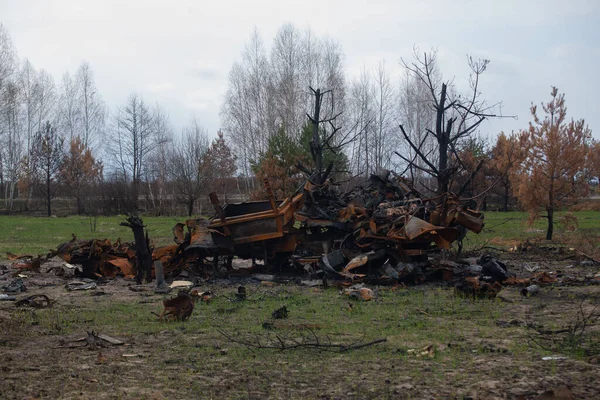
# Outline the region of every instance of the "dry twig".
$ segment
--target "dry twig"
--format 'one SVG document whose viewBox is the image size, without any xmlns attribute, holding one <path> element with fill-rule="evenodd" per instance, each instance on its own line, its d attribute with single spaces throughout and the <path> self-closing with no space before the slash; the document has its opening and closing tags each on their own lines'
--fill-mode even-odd
<svg viewBox="0 0 600 400">
<path fill-rule="evenodd" d="M 332 352 L 341 353 L 366 347 L 381 343 L 386 342 L 388 338 L 379 338 L 368 342 L 364 342 L 364 337 L 355 342 L 348 344 L 333 343 L 329 336 L 319 337 L 314 330 L 309 328 L 307 333 L 298 336 L 294 336 L 287 334 L 280 334 L 276 332 L 270 332 L 265 335 L 247 333 L 243 335 L 239 333 L 235 334 L 219 329 L 217 331 L 228 340 L 233 343 L 241 344 L 250 349 L 276 349 L 282 351 L 286 350 L 307 349 L 313 349 Z"/>
</svg>

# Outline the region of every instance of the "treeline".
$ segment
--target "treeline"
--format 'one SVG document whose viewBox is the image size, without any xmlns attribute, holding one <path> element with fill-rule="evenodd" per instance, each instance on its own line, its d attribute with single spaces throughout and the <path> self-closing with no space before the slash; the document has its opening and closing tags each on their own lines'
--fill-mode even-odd
<svg viewBox="0 0 600 400">
<path fill-rule="evenodd" d="M 261 197 L 261 180 L 267 177 L 279 198 L 296 190 L 303 177 L 295 165 L 311 168 L 313 135 L 309 117 L 315 109 L 313 89 L 323 89 L 319 120 L 325 162 L 334 164 L 333 181 L 347 186 L 383 169 L 391 169 L 414 183 L 424 194 L 434 196 L 448 190 L 470 199 L 471 206 L 507 209 L 519 204 L 531 210 L 554 209 L 558 202 L 576 197 L 599 175 L 598 147 L 584 121 L 567 120 L 563 96 L 553 89 L 550 103 L 543 104 L 543 110 L 532 107 L 532 123 L 519 132 L 487 140 L 488 132 L 480 132 L 482 120 L 502 117 L 499 104 L 483 99 L 479 84 L 490 61 L 467 58 L 464 63 L 470 70 L 461 92 L 454 80 L 445 80 L 434 53 L 417 50 L 395 66 L 386 65 L 383 60 L 373 69 L 363 68 L 356 77 L 348 78 L 341 43 L 286 23 L 278 31 L 268 47 L 255 29 L 238 60 L 231 68 L 221 112 L 222 130 L 212 142 L 200 122 L 193 120 L 180 132 L 175 132 L 162 107 L 149 105 L 140 95 L 132 93 L 124 104 L 109 111 L 95 84 L 92 68 L 84 62 L 74 73 L 66 72 L 57 85 L 44 69 L 37 70 L 26 60 L 19 60 L 7 32 L 0 26 L 0 184 L 4 213 L 32 209 L 41 201 L 50 215 L 53 199 L 70 199 L 76 212 L 121 212 L 140 208 L 157 214 L 198 212 L 199 201 L 211 190 L 235 200 Z M 525 189 L 533 182 L 551 182 L 539 185 L 535 195 Z M 552 207 L 544 204 L 550 192 L 554 190 Z M 571 159 L 561 167 L 557 161 Z"/>
<path fill-rule="evenodd" d="M 168 117 L 159 105 L 151 106 L 139 95 L 133 92 L 124 104 L 111 110 L 107 107 L 96 85 L 92 68 L 84 61 L 75 72 L 65 72 L 58 84 L 44 69 L 37 69 L 26 59 L 19 58 L 7 31 L 0 24 L 0 192 L 3 213 L 40 211 L 40 203 L 48 216 L 53 214 L 52 203 L 61 205 L 61 213 L 115 213 L 141 209 L 159 214 L 185 212 L 191 215 L 199 199 L 212 190 L 228 193 L 237 183 L 230 180 L 236 170 L 235 158 L 220 132 L 212 142 L 206 130 L 194 119 L 179 134 L 175 134 Z"/>
</svg>

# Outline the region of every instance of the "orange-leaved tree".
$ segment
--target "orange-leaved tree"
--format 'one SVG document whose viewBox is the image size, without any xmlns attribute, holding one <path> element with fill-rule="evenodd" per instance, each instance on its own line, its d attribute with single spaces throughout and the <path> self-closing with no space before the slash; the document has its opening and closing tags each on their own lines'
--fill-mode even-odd
<svg viewBox="0 0 600 400">
<path fill-rule="evenodd" d="M 591 141 L 591 132 L 583 119 L 567 121 L 567 117 L 564 94 L 559 94 L 557 88 L 553 87 L 551 93 L 551 100 L 547 103 L 542 103 L 543 116 L 538 115 L 538 107 L 532 104 L 531 111 L 533 118 L 528 130 L 522 133 L 527 140 L 527 153 L 516 175 L 518 188 L 517 196 L 522 205 L 528 210 L 533 219 L 538 215 L 540 210 L 546 210 L 548 223 L 546 239 L 551 240 L 553 235 L 554 213 L 580 194 L 584 187 L 583 173 L 586 167 Z"/>
<path fill-rule="evenodd" d="M 63 160 L 60 171 L 61 182 L 69 189 L 71 196 L 75 198 L 77 206 L 77 213 L 81 215 L 84 211 L 84 201 L 91 187 L 102 179 L 102 175 L 103 167 L 102 163 L 94 158 L 90 149 L 86 147 L 78 135 L 70 141 L 69 149 Z"/>
<path fill-rule="evenodd" d="M 487 171 L 489 176 L 498 182 L 498 186 L 501 192 L 500 195 L 503 201 L 502 211 L 508 212 L 508 205 L 512 190 L 511 178 L 517 170 L 518 167 L 525 157 L 526 149 L 527 136 L 523 134 L 519 135 L 514 133 L 507 137 L 502 131 L 497 139 L 496 143 L 491 151 L 491 159 Z"/>
</svg>

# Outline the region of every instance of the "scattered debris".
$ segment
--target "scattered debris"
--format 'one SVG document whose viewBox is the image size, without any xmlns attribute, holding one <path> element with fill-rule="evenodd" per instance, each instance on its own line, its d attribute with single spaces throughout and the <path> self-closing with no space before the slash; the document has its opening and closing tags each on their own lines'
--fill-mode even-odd
<svg viewBox="0 0 600 400">
<path fill-rule="evenodd" d="M 292 323 L 281 321 L 265 321 L 262 325 L 263 329 L 268 329 L 291 330 L 297 330 L 299 331 L 304 330 L 308 330 L 323 329 L 324 326 L 322 324 L 308 323 Z"/>
<path fill-rule="evenodd" d="M 36 258 L 26 259 L 25 260 L 21 259 L 14 263 L 13 267 L 19 270 L 30 270 L 34 272 L 40 272 L 41 260 L 40 256 Z"/>
<path fill-rule="evenodd" d="M 243 286 L 239 286 L 235 295 L 237 301 L 241 301 L 246 300 L 247 296 L 246 288 Z"/>
<path fill-rule="evenodd" d="M 565 385 L 561 385 L 554 389 L 548 390 L 534 397 L 533 396 L 533 400 L 572 400 L 575 398 L 570 388 Z"/>
<path fill-rule="evenodd" d="M 182 289 L 191 288 L 194 284 L 194 283 L 190 281 L 176 280 L 171 283 L 170 288 L 178 288 Z"/>
<path fill-rule="evenodd" d="M 542 360 L 545 361 L 556 361 L 565 360 L 569 358 L 565 356 L 554 355 L 552 356 L 546 356 L 542 357 Z"/>
<path fill-rule="evenodd" d="M 195 289 L 193 289 L 190 293 L 190 295 L 195 297 L 208 304 L 212 301 L 214 297 L 213 293 L 209 290 L 210 291 L 199 292 Z"/>
<path fill-rule="evenodd" d="M 94 282 L 89 282 L 73 281 L 75 282 L 70 282 L 65 285 L 65 288 L 70 291 L 77 290 L 87 290 L 96 289 L 98 285 Z"/>
<path fill-rule="evenodd" d="M 27 291 L 27 288 L 22 278 L 16 278 L 11 281 L 7 284 L 3 286 L 2 287 L 3 291 L 9 293 L 19 293 Z"/>
<path fill-rule="evenodd" d="M 480 280 L 490 283 L 498 282 L 502 282 L 506 281 L 509 277 L 508 270 L 507 266 L 503 263 L 489 255 L 485 255 L 478 261 L 482 268 L 480 276 Z"/>
<path fill-rule="evenodd" d="M 373 299 L 375 295 L 372 289 L 371 289 L 363 287 L 359 288 L 353 288 L 347 289 L 343 292 L 347 295 L 352 299 L 358 300 L 369 301 Z"/>
<path fill-rule="evenodd" d="M 532 275 L 531 280 L 533 282 L 535 282 L 541 285 L 549 284 L 557 282 L 557 278 L 550 275 L 548 272 L 542 271 L 543 272 L 538 272 Z"/>
<path fill-rule="evenodd" d="M 272 312 L 272 314 L 271 314 L 273 319 L 283 319 L 288 318 L 288 311 L 286 306 L 282 306 L 282 307 Z"/>
<path fill-rule="evenodd" d="M 267 335 L 236 333 L 235 334 L 219 329 L 217 331 L 228 340 L 233 343 L 237 343 L 253 349 L 277 349 L 282 351 L 287 350 L 308 349 L 312 349 L 320 351 L 327 351 L 341 353 L 359 349 L 386 342 L 388 338 L 381 338 L 366 342 L 361 340 L 348 344 L 333 343 L 328 336 L 321 337 L 315 333 L 313 329 L 307 329 L 306 333 L 299 332 L 294 335 L 287 333 L 281 334 L 271 329 L 274 325 L 274 323 L 267 328 Z"/>
<path fill-rule="evenodd" d="M 53 269 L 56 275 L 68 279 L 77 276 L 83 272 L 83 267 L 80 265 L 74 265 L 67 262 L 64 262 L 61 266 L 55 267 Z"/>
<path fill-rule="evenodd" d="M 87 347 L 91 350 L 95 350 L 100 347 L 107 347 L 107 345 L 123 345 L 125 342 L 119 339 L 114 338 L 100 333 L 97 333 L 92 330 L 87 332 L 87 336 L 76 339 L 71 341 L 79 344 L 67 345 L 60 345 L 55 348 L 70 348 Z"/>
<path fill-rule="evenodd" d="M 502 288 L 502 286 L 498 281 L 491 284 L 487 282 L 480 282 L 479 277 L 466 277 L 465 279 L 457 283 L 454 288 L 457 295 L 462 295 L 466 297 L 482 299 L 492 299 L 496 297 Z"/>
<path fill-rule="evenodd" d="M 16 300 L 16 296 L 9 295 L 5 294 L 0 294 L 0 301 L 14 301 Z"/>
<path fill-rule="evenodd" d="M 52 306 L 53 302 L 47 295 L 41 294 L 35 294 L 37 295 L 32 295 L 20 300 L 15 303 L 15 306 L 29 306 L 35 308 L 47 308 Z"/>
<path fill-rule="evenodd" d="M 408 349 L 406 352 L 407 354 L 416 356 L 418 358 L 425 357 L 430 358 L 434 358 L 435 356 L 435 349 L 433 345 L 429 345 L 419 349 Z"/>
<path fill-rule="evenodd" d="M 526 297 L 530 297 L 534 296 L 538 294 L 540 290 L 540 287 L 537 285 L 531 285 L 527 287 L 522 289 L 520 293 L 521 293 L 522 296 Z"/>
</svg>

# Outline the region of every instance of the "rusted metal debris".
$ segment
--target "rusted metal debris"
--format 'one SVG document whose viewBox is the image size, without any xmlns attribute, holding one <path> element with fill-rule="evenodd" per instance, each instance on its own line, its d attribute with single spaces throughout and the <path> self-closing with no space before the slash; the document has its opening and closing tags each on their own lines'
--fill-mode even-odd
<svg viewBox="0 0 600 400">
<path fill-rule="evenodd" d="M 483 226 L 483 217 L 479 212 L 469 209 L 451 194 L 427 200 L 401 178 L 386 171 L 372 176 L 366 183 L 342 194 L 327 178 L 319 185 L 309 178 L 296 194 L 283 200 L 276 200 L 265 180 L 269 200 L 221 205 L 216 194 L 211 192 L 210 199 L 216 212 L 212 219 L 190 219 L 173 227 L 174 244 L 150 249 L 148 254 L 139 251 L 140 243 L 150 242 L 143 234 L 143 222 L 138 218 L 131 215 L 123 225 L 137 228 L 136 243 L 125 243 L 119 239 L 114 243 L 107 239 L 78 240 L 75 236 L 45 258 L 58 256 L 68 263 L 82 265 L 81 277 L 140 277 L 141 258 L 147 264 L 150 256 L 153 263 L 160 261 L 167 276 L 188 269 L 207 277 L 232 273 L 232 258 L 251 259 L 254 267 L 256 260 L 263 260 L 263 268 L 269 272 L 310 272 L 317 277 L 338 280 L 375 280 L 382 283 L 404 281 L 418 283 L 421 271 L 427 266 L 427 255 L 432 248 L 447 248 L 469 230 L 479 233 Z M 150 270 L 145 269 L 147 281 L 154 276 L 154 267 L 150 263 Z"/>
<path fill-rule="evenodd" d="M 345 193 L 340 193 L 328 179 L 320 185 L 310 180 L 294 195 L 282 201 L 274 198 L 266 180 L 265 184 L 269 200 L 221 205 L 215 192 L 209 196 L 217 214 L 211 220 L 193 219 L 176 225 L 173 230 L 176 243 L 183 247 L 180 258 L 202 259 L 213 257 L 213 274 L 222 273 L 217 260 L 221 256 L 229 260 L 233 257 L 264 260 L 265 268 L 275 273 L 292 269 L 303 270 L 303 266 L 310 265 L 313 273 L 334 279 L 349 280 L 373 279 L 390 282 L 413 278 L 427 263 L 427 255 L 432 248 L 447 248 L 469 230 L 479 233 L 483 227 L 482 213 L 469 209 L 451 194 L 427 200 L 401 178 L 395 177 L 387 170 L 380 174 L 371 176 L 365 184 Z"/>
<path fill-rule="evenodd" d="M 37 295 L 32 295 L 22 299 L 16 302 L 15 306 L 19 307 L 24 306 L 29 306 L 35 308 L 46 308 L 51 307 L 54 301 L 50 299 L 47 295 L 41 294 L 35 294 Z"/>
<path fill-rule="evenodd" d="M 485 255 L 474 266 L 441 261 L 431 264 L 428 256 L 433 249 L 448 249 L 453 242 L 462 238 L 468 230 L 478 233 L 483 227 L 483 215 L 477 211 L 469 209 L 450 193 L 430 199 L 425 198 L 401 178 L 386 171 L 343 194 L 327 179 L 320 185 L 309 179 L 294 195 L 282 200 L 276 200 L 266 181 L 268 200 L 221 205 L 215 192 L 209 196 L 216 213 L 211 219 L 190 219 L 173 227 L 174 244 L 150 249 L 153 264 L 163 266 L 165 276 L 178 274 L 186 269 L 190 277 L 200 275 L 206 278 L 243 272 L 232 267 L 233 258 L 252 260 L 251 267 L 242 271 L 307 274 L 324 282 L 343 282 L 348 286 L 357 282 L 377 284 L 418 284 L 429 280 L 456 281 L 456 292 L 469 296 L 488 298 L 495 297 L 503 284 L 526 285 L 552 283 L 552 276 L 534 276 L 528 280 L 518 279 L 509 273 L 506 264 Z M 74 237 L 47 256 L 59 256 L 68 263 L 82 264 L 82 276 L 111 277 L 120 275 L 131 278 L 137 275 L 140 256 L 134 243 L 96 239 L 83 241 Z M 161 318 L 168 316 L 186 320 L 193 309 L 193 302 L 186 293 L 168 300 Z M 243 300 L 246 294 L 241 289 L 236 295 L 236 300 Z M 353 296 L 363 299 L 372 299 L 359 291 Z M 139 234 L 138 241 L 149 242 L 146 236 Z M 136 226 L 144 227 L 140 219 L 136 219 Z M 178 303 L 189 304 L 183 310 Z"/>
</svg>

